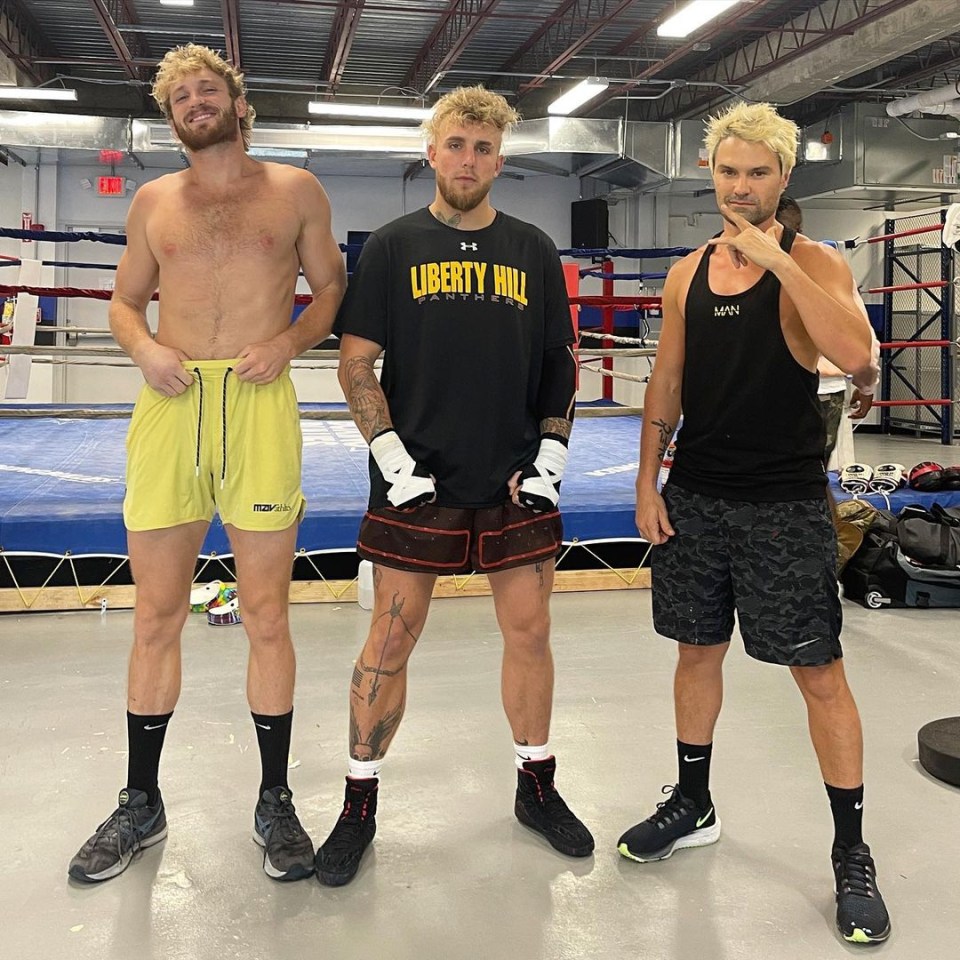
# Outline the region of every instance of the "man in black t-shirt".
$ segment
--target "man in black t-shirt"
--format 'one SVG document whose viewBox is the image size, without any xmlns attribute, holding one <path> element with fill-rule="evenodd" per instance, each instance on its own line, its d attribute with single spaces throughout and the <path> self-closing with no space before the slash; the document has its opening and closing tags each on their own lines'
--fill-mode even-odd
<svg viewBox="0 0 960 960">
<path fill-rule="evenodd" d="M 370 448 L 370 503 L 359 533 L 358 553 L 374 564 L 374 605 L 370 633 L 355 665 L 350 692 L 349 770 L 342 815 L 315 858 L 319 882 L 335 886 L 350 882 L 375 831 L 380 766 L 405 710 L 406 664 L 423 628 L 437 575 L 479 571 L 488 575 L 504 640 L 502 700 L 514 737 L 518 782 L 514 811 L 520 822 L 543 835 L 556 850 L 574 857 L 589 856 L 595 844 L 588 830 L 567 807 L 554 786 L 555 761 L 548 748 L 554 670 L 549 643 L 549 600 L 563 531 L 557 506 L 573 415 L 575 388 L 574 339 L 561 265 L 554 244 L 538 229 L 492 208 L 488 193 L 502 166 L 501 137 L 518 116 L 502 97 L 475 86 L 443 96 L 426 125 L 428 159 L 436 174 L 436 195 L 430 206 L 387 224 L 368 237 L 334 328 L 342 340 L 339 378 L 355 420 Z M 383 351 L 385 360 L 379 383 L 373 365 Z"/>
</svg>

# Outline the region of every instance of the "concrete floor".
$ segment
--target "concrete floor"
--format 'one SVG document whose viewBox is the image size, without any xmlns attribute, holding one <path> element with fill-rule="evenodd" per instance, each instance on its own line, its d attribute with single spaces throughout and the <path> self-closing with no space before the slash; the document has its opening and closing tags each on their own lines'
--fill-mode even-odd
<svg viewBox="0 0 960 960">
<path fill-rule="evenodd" d="M 872 611 L 844 604 L 846 666 L 864 721 L 867 751 L 865 829 L 895 926 L 890 942 L 872 949 L 845 945 L 834 931 L 828 804 L 807 736 L 802 704 L 787 671 L 751 661 L 735 646 L 728 657 L 726 703 L 715 738 L 713 793 L 725 830 L 719 844 L 644 866 L 622 859 L 614 848 L 621 831 L 649 814 L 676 773 L 671 696 L 673 645 L 651 631 L 649 591 L 557 595 L 553 605 L 557 685 L 552 744 L 559 758 L 558 785 L 597 837 L 597 854 L 584 862 L 563 858 L 512 819 L 514 773 L 510 733 L 499 706 L 499 639 L 489 598 L 438 600 L 412 664 L 407 715 L 383 773 L 378 837 L 354 883 L 334 891 L 312 880 L 282 886 L 265 877 L 250 832 L 259 768 L 254 730 L 244 702 L 245 640 L 241 628 L 214 628 L 195 615 L 184 633 L 184 691 L 168 735 L 160 774 L 171 833 L 120 877 L 91 889 L 67 884 L 69 858 L 113 806 L 125 773 L 125 669 L 132 617 L 126 612 L 10 616 L 0 619 L 3 655 L 0 665 L 0 803 L 9 856 L 0 880 L 3 957 L 138 958 L 145 960 L 388 958 L 392 960 L 622 960 L 816 960 L 868 952 L 894 960 L 956 960 L 960 927 L 957 863 L 960 791 L 927 777 L 916 762 L 916 730 L 928 720 L 960 713 L 960 616 L 957 611 Z M 292 608 L 300 669 L 290 777 L 300 815 L 316 843 L 322 842 L 339 812 L 345 763 L 347 685 L 369 616 L 354 605 L 322 604 Z M 864 436 L 864 461 L 958 459 L 938 446 L 889 449 L 890 441 Z"/>
</svg>

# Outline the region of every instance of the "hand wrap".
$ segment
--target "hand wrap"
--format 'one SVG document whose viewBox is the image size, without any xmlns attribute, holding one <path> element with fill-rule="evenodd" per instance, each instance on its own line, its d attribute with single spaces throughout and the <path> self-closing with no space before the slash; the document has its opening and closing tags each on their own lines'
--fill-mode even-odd
<svg viewBox="0 0 960 960">
<path fill-rule="evenodd" d="M 387 497 L 392 506 L 399 508 L 410 508 L 433 502 L 436 498 L 436 488 L 433 480 L 426 471 L 415 462 L 406 449 L 395 430 L 391 429 L 375 436 L 370 443 L 370 450 L 388 486 Z"/>
</svg>

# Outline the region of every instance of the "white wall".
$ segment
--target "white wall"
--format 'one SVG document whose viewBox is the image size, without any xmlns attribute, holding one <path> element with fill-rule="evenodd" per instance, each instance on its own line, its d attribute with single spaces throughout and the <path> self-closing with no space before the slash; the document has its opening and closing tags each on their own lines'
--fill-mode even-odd
<svg viewBox="0 0 960 960">
<path fill-rule="evenodd" d="M 0 184 L 3 188 L 2 223 L 19 226 L 21 209 L 36 207 L 33 218 L 50 229 L 121 233 L 133 192 L 122 198 L 100 197 L 82 184 L 104 174 L 104 167 L 93 164 L 86 166 L 45 166 L 27 169 L 17 182 L 17 169 L 0 168 Z M 331 203 L 333 233 L 338 242 L 346 242 L 348 230 L 372 230 L 399 216 L 428 204 L 434 196 L 434 178 L 429 170 L 415 179 L 332 176 L 321 178 Z M 504 175 L 494 185 L 493 204 L 505 212 L 538 225 L 562 248 L 570 245 L 570 203 L 579 197 L 578 179 L 528 175 L 521 180 Z M 31 387 L 30 400 L 50 400 L 74 403 L 132 402 L 142 382 L 138 370 L 77 364 L 57 367 L 54 377 L 42 376 Z M 60 261 L 117 264 L 123 247 L 86 241 L 61 244 L 32 244 L 25 254 L 17 241 L 10 241 L 12 254 Z M 84 336 L 82 343 L 108 345 L 107 301 L 64 297 L 58 304 L 58 324 L 104 328 L 104 338 Z M 293 375 L 299 396 L 303 401 L 342 401 L 334 370 L 300 370 Z M 57 268 L 54 281 L 57 285 L 108 290 L 113 279 L 113 270 Z M 124 176 L 141 184 L 169 171 L 151 169 L 143 171 L 123 167 Z M 148 319 L 155 327 L 157 311 L 155 303 L 148 308 Z M 308 292 L 302 280 L 299 291 Z"/>
<path fill-rule="evenodd" d="M 21 197 L 23 168 L 11 159 L 6 166 L 0 165 L 0 226 L 16 229 L 21 228 Z M 19 257 L 19 241 L 0 237 L 0 255 Z M 8 279 L 2 283 L 11 283 Z M 14 268 L 3 268 L 8 271 Z"/>
<path fill-rule="evenodd" d="M 93 180 L 104 173 L 103 166 L 0 167 L 0 223 L 19 226 L 21 209 L 34 209 L 34 219 L 52 229 L 121 232 L 131 198 L 104 198 L 81 186 L 84 179 Z M 697 246 L 722 227 L 713 196 L 681 197 L 659 194 L 643 196 L 617 191 L 609 196 L 611 244 L 626 247 Z M 331 202 L 333 232 L 337 240 L 345 243 L 348 230 L 369 230 L 429 203 L 435 190 L 431 171 L 413 179 L 331 176 L 321 178 Z M 537 224 L 563 249 L 570 245 L 570 203 L 581 196 L 578 179 L 527 175 L 521 180 L 502 176 L 494 186 L 493 205 L 510 214 Z M 78 403 L 133 401 L 141 380 L 138 371 L 76 365 L 58 368 L 57 376 L 39 381 L 50 384 L 50 399 Z M 815 201 L 804 203 L 805 231 L 809 236 L 842 240 L 881 231 L 885 214 L 815 206 Z M 61 260 L 116 264 L 123 248 L 97 243 L 32 244 L 26 254 L 16 241 L 0 241 L 0 252 Z M 107 328 L 107 301 L 65 299 L 60 301 L 58 323 Z M 301 399 L 309 401 L 340 401 L 341 395 L 333 371 L 301 370 L 293 376 Z M 865 287 L 882 283 L 881 245 L 862 245 L 847 254 L 856 280 Z M 68 286 L 109 288 L 113 272 L 58 268 L 55 283 Z M 627 405 L 642 405 L 645 385 L 615 380 L 614 399 Z M 614 267 L 621 272 L 660 272 L 674 261 L 617 259 Z M 586 370 L 581 377 L 580 398 L 587 400 L 601 397 L 603 378 Z M 643 377 L 651 368 L 646 359 L 616 360 L 615 369 Z M 124 175 L 140 184 L 167 171 L 140 171 L 124 167 Z M 637 281 L 616 281 L 615 294 L 630 295 L 639 292 Z M 585 277 L 581 282 L 582 294 L 600 294 L 601 280 Z M 663 281 L 646 281 L 643 293 L 658 293 Z M 156 305 L 152 305 L 147 316 L 156 323 Z"/>
</svg>

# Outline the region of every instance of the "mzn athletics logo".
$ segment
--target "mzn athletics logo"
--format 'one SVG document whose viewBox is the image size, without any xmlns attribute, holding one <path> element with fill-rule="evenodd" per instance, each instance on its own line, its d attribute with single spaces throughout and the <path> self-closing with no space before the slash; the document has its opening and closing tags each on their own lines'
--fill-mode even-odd
<svg viewBox="0 0 960 960">
<path fill-rule="evenodd" d="M 511 266 L 464 260 L 454 260 L 418 264 L 410 268 L 411 291 L 414 299 L 421 303 L 429 299 L 464 299 L 500 301 L 510 301 L 523 309 L 528 305 L 527 292 L 527 277 L 526 272 Z"/>
</svg>

